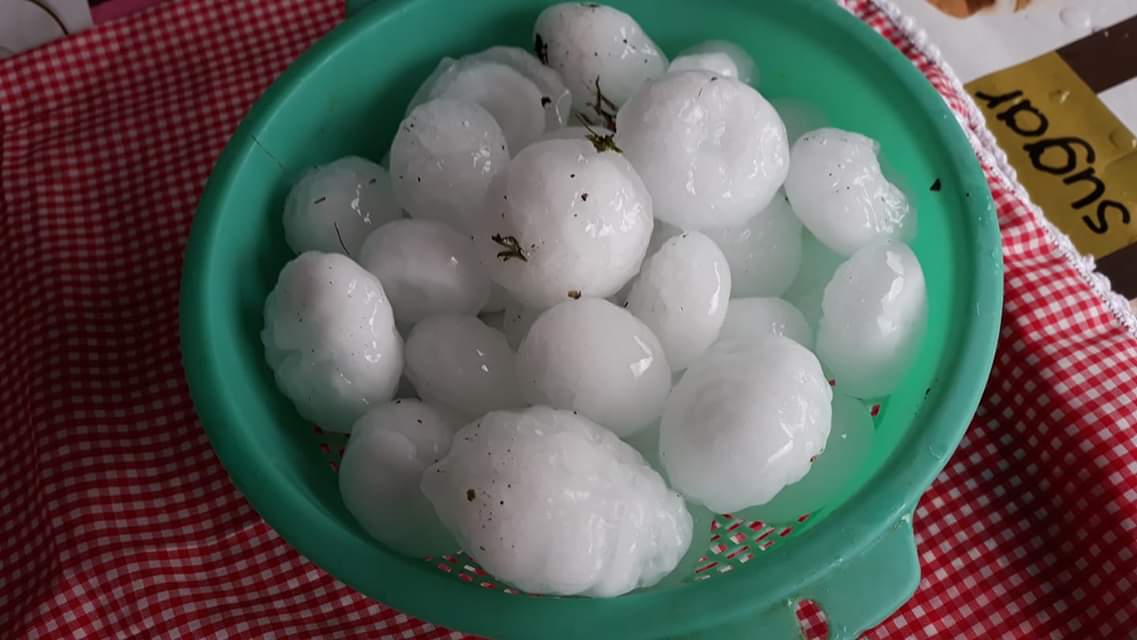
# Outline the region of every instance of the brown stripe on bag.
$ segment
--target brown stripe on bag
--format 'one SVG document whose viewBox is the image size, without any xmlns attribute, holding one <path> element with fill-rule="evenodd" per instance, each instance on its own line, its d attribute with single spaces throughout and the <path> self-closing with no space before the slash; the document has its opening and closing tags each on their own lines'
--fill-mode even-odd
<svg viewBox="0 0 1137 640">
<path fill-rule="evenodd" d="M 1103 258 L 1099 258 L 1096 262 L 1098 270 L 1110 279 L 1111 285 L 1116 292 L 1131 300 L 1137 298 L 1137 244 L 1131 244 Z"/>
<path fill-rule="evenodd" d="M 1122 22 L 1101 30 L 1057 50 L 1058 54 L 1096 94 L 1129 80 L 1137 76 L 1137 15 Z"/>
</svg>

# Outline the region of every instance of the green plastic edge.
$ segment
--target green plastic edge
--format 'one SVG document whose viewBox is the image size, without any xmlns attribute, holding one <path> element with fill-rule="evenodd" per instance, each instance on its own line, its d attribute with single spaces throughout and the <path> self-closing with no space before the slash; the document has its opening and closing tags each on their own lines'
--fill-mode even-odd
<svg viewBox="0 0 1137 640">
<path fill-rule="evenodd" d="M 336 552 L 353 534 L 321 521 L 319 509 L 293 495 L 273 491 L 286 480 L 277 473 L 250 474 L 235 465 L 256 445 L 230 433 L 213 432 L 209 425 L 222 425 L 227 414 L 223 372 L 195 346 L 208 342 L 203 308 L 186 302 L 203 299 L 204 281 L 193 267 L 206 262 L 214 225 L 205 217 L 195 217 L 185 257 L 180 310 L 182 353 L 192 398 L 215 450 L 240 491 L 251 499 L 264 519 L 295 547 L 328 549 L 311 560 L 350 585 L 360 572 L 398 573 L 399 581 L 368 595 L 411 615 L 426 616 L 435 624 L 499 638 L 525 638 L 555 620 L 588 619 L 587 628 L 561 629 L 563 637 L 597 638 L 596 629 L 607 629 L 610 638 L 719 637 L 723 631 L 767 628 L 778 635 L 789 632 L 794 601 L 811 596 L 818 584 L 820 604 L 830 603 L 829 627 L 849 637 L 885 618 L 911 595 L 918 580 L 918 563 L 911 538 L 910 515 L 919 498 L 948 460 L 923 453 L 931 448 L 952 452 L 966 429 L 984 388 L 973 372 L 990 372 L 999 330 L 998 323 L 972 325 L 950 371 L 953 376 L 938 380 L 938 403 L 945 407 L 927 425 L 906 435 L 905 450 L 918 452 L 914 457 L 894 456 L 859 493 L 828 517 L 826 526 L 809 530 L 796 539 L 794 548 L 771 558 L 764 572 L 737 572 L 671 592 L 635 593 L 610 600 L 523 598 L 511 599 L 508 617 L 498 613 L 501 595 L 430 575 L 419 562 L 386 554 L 364 569 Z M 974 196 L 971 211 L 975 244 L 971 301 L 1002 307 L 1003 279 L 981 255 L 988 250 L 1002 251 L 998 225 L 985 178 L 952 113 L 918 70 L 885 39 L 828 0 L 802 0 L 802 9 L 841 23 L 854 39 L 875 51 L 917 100 L 935 134 L 948 142 L 944 150 Z M 226 147 L 208 182 L 199 208 L 208 210 L 228 197 L 227 177 L 244 162 L 275 163 L 252 138 L 292 79 L 314 72 L 321 55 L 366 26 L 363 20 L 349 20 L 328 34 L 292 65 L 259 100 Z M 873 550 L 878 543 L 901 559 L 874 583 L 876 596 L 861 598 L 861 581 L 842 569 L 856 566 L 856 559 L 877 557 Z M 372 2 L 358 13 L 396 12 L 414 0 Z M 834 605 L 837 596 L 858 599 L 855 612 Z M 290 526 L 298 514 L 308 513 L 313 526 Z M 739 592 L 757 594 L 750 607 L 739 601 Z M 908 540 L 900 546 L 888 533 L 898 528 Z M 438 600 L 452 603 L 444 609 L 429 604 Z M 855 549 L 852 559 L 837 551 Z M 671 615 L 659 616 L 663 604 Z M 721 602 L 735 603 L 730 611 Z M 354 1 L 348 11 L 360 10 Z"/>
</svg>

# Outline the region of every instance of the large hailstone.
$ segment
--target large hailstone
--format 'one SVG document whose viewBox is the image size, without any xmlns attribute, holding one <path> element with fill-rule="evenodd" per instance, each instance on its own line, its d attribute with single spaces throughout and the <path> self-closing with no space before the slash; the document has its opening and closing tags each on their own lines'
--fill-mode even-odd
<svg viewBox="0 0 1137 640">
<path fill-rule="evenodd" d="M 704 233 L 719 245 L 730 267 L 732 282 L 731 295 L 735 297 L 753 297 L 780 296 L 789 288 L 797 274 L 802 260 L 802 227 L 784 195 L 780 191 L 766 209 L 741 226 L 707 229 Z"/>
<path fill-rule="evenodd" d="M 832 128 L 823 128 L 806 133 L 794 143 L 791 155 L 791 169 L 785 184 L 785 189 L 793 208 L 805 226 L 822 242 L 841 255 L 849 256 L 859 249 L 877 241 L 893 239 L 903 241 L 911 240 L 916 232 L 916 216 L 904 194 L 883 175 L 878 159 L 879 144 L 863 135 Z"/>
<path fill-rule="evenodd" d="M 645 81 L 663 74 L 668 64 L 666 57 L 630 15 L 610 7 L 572 2 L 557 4 L 547 8 L 538 16 L 534 28 L 534 48 L 538 58 L 561 75 L 572 94 L 573 108 L 597 124 L 610 126 L 616 112 L 640 87 Z"/>
<path fill-rule="evenodd" d="M 575 410 L 622 436 L 630 435 L 658 419 L 671 386 L 671 371 L 661 343 L 647 326 L 627 311 L 603 299 L 567 300 L 544 312 L 532 326 L 518 351 L 517 364 L 526 399 L 532 404 L 548 405 L 558 409 Z"/>
<path fill-rule="evenodd" d="M 433 556 L 456 551 L 459 546 L 441 524 L 430 503 L 420 489 L 424 471 L 444 457 L 449 449 L 453 432 L 443 417 L 435 409 L 417 400 L 404 399 L 384 404 L 372 409 L 356 422 L 340 465 L 338 477 L 341 495 L 346 507 L 368 534 L 400 553 L 414 557 Z"/>
<path fill-rule="evenodd" d="M 898 242 L 884 242 L 861 249 L 838 268 L 825 290 L 816 344 L 817 355 L 835 378 L 841 392 L 860 398 L 874 398 L 890 394 L 900 382 L 917 355 L 926 325 L 927 305 L 924 276 L 917 258 L 907 246 Z"/>
<path fill-rule="evenodd" d="M 789 171 L 789 151 L 784 127 L 776 111 L 755 89 L 739 81 L 699 70 L 671 73 L 647 83 L 619 112 L 615 142 L 642 177 L 655 202 L 655 215 L 661 220 L 688 229 L 741 226 L 770 203 Z"/>
<path fill-rule="evenodd" d="M 610 597 L 655 584 L 675 567 L 690 543 L 692 522 L 681 497 L 668 489 L 660 475 L 647 466 L 636 451 L 607 430 L 582 417 L 541 406 L 524 410 L 492 412 L 456 433 L 449 455 L 424 473 L 422 488 L 443 522 L 471 556 L 496 577 L 531 593 Z"/>
<path fill-rule="evenodd" d="M 501 129 L 491 114 L 477 104 L 447 100 L 433 100 L 415 107 L 401 124 L 392 143 L 390 154 L 392 188 L 397 201 L 412 217 L 445 221 L 460 232 L 470 228 L 493 178 L 506 169 L 510 158 L 509 149 Z"/>
<path fill-rule="evenodd" d="M 660 340 L 672 369 L 678 371 L 686 368 L 716 340 L 726 314 L 732 286 L 732 277 L 725 255 L 711 239 L 699 232 L 686 232 L 667 240 L 659 250 L 646 260 L 628 295 L 627 309 L 647 325 Z"/>
<path fill-rule="evenodd" d="M 394 309 L 395 317 L 400 326 L 409 327 L 429 316 L 443 314 L 475 314 L 481 310 L 489 298 L 491 285 L 479 262 L 470 238 L 455 231 L 448 225 L 434 220 L 400 219 L 382 226 L 369 236 L 359 255 L 360 264 L 381 280 Z"/>
<path fill-rule="evenodd" d="M 800 311 L 788 302 L 779 298 L 735 298 L 730 300 L 726 315 L 718 336 L 718 342 L 725 343 L 737 341 L 746 342 L 754 342 L 763 340 L 773 335 L 786 337 L 808 348 L 812 346 L 812 330 Z"/>
<path fill-rule="evenodd" d="M 517 155 L 508 170 L 494 180 L 483 206 L 476 236 L 481 259 L 492 279 L 528 308 L 543 309 L 567 299 L 583 296 L 604 298 L 616 293 L 639 270 L 653 229 L 652 200 L 636 172 L 621 154 L 609 151 L 598 152 L 591 143 L 572 140 L 550 140 L 534 144 Z"/>
<path fill-rule="evenodd" d="M 440 315 L 427 318 L 416 325 L 408 337 L 406 347 L 406 374 L 422 399 L 428 402 L 451 409 L 468 420 L 492 410 L 524 406 L 516 376 L 516 357 L 502 333 L 485 325 L 476 316 Z"/>
<path fill-rule="evenodd" d="M 738 516 L 748 520 L 760 520 L 767 523 L 791 524 L 799 517 L 829 505 L 849 492 L 851 483 L 862 470 L 871 452 L 874 433 L 873 421 L 869 410 L 861 401 L 835 393 L 832 403 L 832 426 L 824 449 L 813 462 L 808 473 L 799 481 L 787 486 L 770 502 L 743 512 Z"/>
<path fill-rule="evenodd" d="M 293 252 L 318 251 L 328 253 L 344 253 L 357 257 L 360 246 L 371 231 L 388 222 L 401 217 L 402 211 L 396 203 L 387 171 L 381 166 L 356 156 L 348 156 L 325 165 L 319 166 L 303 174 L 290 191 L 285 203 L 283 222 L 286 240 Z"/>
<path fill-rule="evenodd" d="M 302 416 L 328 430 L 350 433 L 352 424 L 371 407 L 390 400 L 396 391 L 403 366 L 403 343 L 395 328 L 393 314 L 382 285 L 376 277 L 345 256 L 331 253 L 305 252 L 284 266 L 275 287 L 266 299 L 264 311 L 265 325 L 261 335 L 267 360 L 274 373 L 278 386 L 293 402 Z"/>
<path fill-rule="evenodd" d="M 745 51 L 731 42 L 719 40 L 712 40 L 698 44 L 683 51 L 669 64 L 668 72 L 695 70 L 702 70 L 711 72 L 723 77 L 733 78 L 745 83 L 757 85 L 758 81 L 753 58 Z"/>
<path fill-rule="evenodd" d="M 518 152 L 547 130 L 562 127 L 567 123 L 573 98 L 561 78 L 531 54 L 520 48 L 496 46 L 457 60 L 447 57 L 442 59 L 434 71 L 420 87 L 408 107 L 408 113 L 423 102 L 441 98 L 478 104 L 491 114 L 501 127 L 510 149 Z"/>
<path fill-rule="evenodd" d="M 753 343 L 734 343 L 714 347 L 687 371 L 668 399 L 661 423 L 660 440 L 661 460 L 672 486 L 694 501 L 699 502 L 718 513 L 730 513 L 769 501 L 786 485 L 800 480 L 810 468 L 811 459 L 824 448 L 830 429 L 832 392 L 816 357 L 803 346 L 780 336 Z"/>
</svg>

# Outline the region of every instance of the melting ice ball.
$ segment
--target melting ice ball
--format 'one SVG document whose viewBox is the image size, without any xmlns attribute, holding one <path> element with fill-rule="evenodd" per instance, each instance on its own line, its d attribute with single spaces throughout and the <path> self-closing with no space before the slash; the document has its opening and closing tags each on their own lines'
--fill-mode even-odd
<svg viewBox="0 0 1137 640">
<path fill-rule="evenodd" d="M 535 407 L 519 411 L 494 411 L 457 432 L 448 456 L 425 472 L 422 487 L 441 519 L 469 554 L 495 576 L 526 591 L 547 594 L 610 597 L 655 584 L 673 569 L 690 545 L 692 521 L 681 499 L 629 444 L 584 417 L 545 407 Z"/>
<path fill-rule="evenodd" d="M 875 398 L 889 394 L 896 388 L 916 357 L 925 329 L 927 317 L 927 302 L 923 272 L 915 254 L 905 245 L 898 242 L 884 242 L 861 249 L 838 268 L 825 290 L 816 344 L 817 355 L 836 379 L 839 391 L 860 398 Z"/>
</svg>

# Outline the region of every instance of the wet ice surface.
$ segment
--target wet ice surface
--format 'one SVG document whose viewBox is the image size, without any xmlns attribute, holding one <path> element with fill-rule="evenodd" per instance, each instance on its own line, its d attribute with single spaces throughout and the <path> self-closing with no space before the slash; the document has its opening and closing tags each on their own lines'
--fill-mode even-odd
<svg viewBox="0 0 1137 640">
<path fill-rule="evenodd" d="M 432 100 L 414 108 L 400 126 L 391 147 L 391 179 L 396 200 L 412 217 L 438 220 L 449 224 L 461 232 L 470 228 L 493 178 L 508 167 L 510 151 L 500 127 L 491 114 L 477 104 L 444 100 Z"/>
<path fill-rule="evenodd" d="M 421 398 L 434 404 L 450 408 L 468 420 L 492 410 L 524 406 L 516 376 L 516 356 L 502 333 L 487 326 L 475 316 L 441 315 L 430 317 L 417 324 L 408 336 L 406 347 L 406 373 Z"/>
<path fill-rule="evenodd" d="M 803 315 L 791 304 L 779 298 L 735 298 L 730 300 L 726 315 L 718 337 L 718 342 L 757 342 L 774 335 L 786 337 L 810 349 L 813 343 L 812 332 Z"/>
<path fill-rule="evenodd" d="M 654 584 L 673 569 L 690 545 L 692 522 L 679 495 L 668 489 L 662 478 L 646 464 L 637 452 L 609 431 L 578 415 L 541 406 L 524 410 L 493 412 L 461 429 L 455 437 L 448 456 L 424 474 L 422 487 L 441 519 L 470 555 L 493 575 L 528 592 L 609 597 Z"/>
<path fill-rule="evenodd" d="M 722 249 L 730 268 L 732 281 L 731 295 L 735 297 L 780 296 L 788 289 L 798 273 L 802 258 L 802 226 L 783 193 L 779 192 L 765 209 L 742 226 L 709 229 L 704 232 Z"/>
<path fill-rule="evenodd" d="M 400 326 L 408 328 L 428 316 L 443 314 L 474 314 L 483 308 L 490 296 L 491 284 L 477 258 L 471 238 L 455 231 L 448 225 L 434 220 L 402 219 L 384 225 L 370 235 L 358 255 L 359 263 L 381 280 L 393 307 L 396 320 Z"/>
<path fill-rule="evenodd" d="M 339 486 L 345 506 L 371 536 L 400 553 L 415 557 L 455 552 L 459 547 L 437 518 L 433 508 L 420 489 L 423 472 L 447 454 L 453 433 L 452 429 L 435 409 L 417 400 L 397 400 L 373 408 L 355 423 L 339 469 Z"/>
<path fill-rule="evenodd" d="M 483 205 L 476 234 L 479 256 L 492 279 L 520 303 L 533 309 L 544 309 L 571 297 L 607 297 L 617 292 L 639 269 L 652 232 L 652 201 L 640 179 L 620 153 L 598 151 L 588 142 L 560 139 L 537 143 L 520 152 L 506 172 L 496 178 Z"/>
<path fill-rule="evenodd" d="M 861 249 L 838 268 L 825 290 L 816 344 L 817 355 L 837 381 L 840 392 L 861 398 L 874 398 L 889 394 L 896 388 L 916 357 L 925 328 L 927 317 L 927 303 L 924 278 L 918 259 L 906 245 L 895 242 L 885 242 Z"/>
<path fill-rule="evenodd" d="M 534 28 L 534 49 L 538 57 L 561 75 L 572 94 L 573 108 L 591 119 L 595 124 L 606 125 L 606 113 L 612 116 L 637 91 L 645 80 L 663 75 L 667 67 L 667 59 L 631 16 L 611 7 L 573 3 L 560 3 L 547 8 L 538 16 Z"/>
<path fill-rule="evenodd" d="M 309 250 L 330 253 L 345 253 L 351 256 L 358 256 L 360 247 L 369 233 L 387 222 L 400 218 L 403 212 L 395 201 L 387 170 L 363 158 L 348 156 L 312 169 L 303 175 L 292 188 L 286 200 L 283 219 L 286 240 L 292 250 L 298 254 Z"/>
<path fill-rule="evenodd" d="M 684 50 L 669 64 L 668 71 L 703 70 L 725 77 L 733 78 L 745 83 L 758 86 L 758 76 L 753 58 L 738 46 L 731 42 L 719 40 L 710 40 Z"/>
<path fill-rule="evenodd" d="M 657 252 L 645 262 L 628 295 L 627 309 L 651 328 L 662 344 L 672 370 L 683 370 L 714 342 L 727 312 L 727 302 L 731 294 L 732 278 L 725 256 L 715 243 L 700 232 L 686 232 L 668 239 Z"/>
<path fill-rule="evenodd" d="M 403 343 L 396 330 L 391 307 L 379 280 L 344 255 L 311 251 L 302 254 L 285 265 L 264 306 L 264 328 L 261 335 L 267 360 L 275 375 L 278 386 L 293 402 L 304 418 L 332 431 L 349 432 L 353 422 L 369 408 L 393 398 L 403 366 Z"/>
<path fill-rule="evenodd" d="M 916 216 L 905 195 L 882 174 L 877 156 L 879 149 L 877 142 L 859 134 L 832 128 L 825 128 L 806 133 L 793 144 L 791 155 L 791 168 L 785 184 L 785 189 L 793 208 L 805 226 L 824 244 L 841 255 L 849 256 L 859 249 L 875 242 L 892 239 L 910 241 L 916 233 Z"/>
<path fill-rule="evenodd" d="M 737 514 L 740 518 L 778 524 L 791 524 L 800 516 L 830 505 L 851 489 L 850 484 L 867 462 L 874 436 L 873 420 L 866 404 L 847 396 L 835 394 L 832 403 L 832 427 L 824 450 L 818 456 L 803 479 L 787 486 L 770 502 Z"/>
<path fill-rule="evenodd" d="M 787 484 L 798 481 L 808 471 L 811 458 L 824 448 L 830 429 L 832 392 L 815 356 L 801 345 L 777 336 L 755 343 L 717 344 L 685 373 L 667 401 L 660 429 L 660 456 L 672 486 L 692 500 L 703 504 L 717 513 L 730 513 L 771 500 Z"/>
<path fill-rule="evenodd" d="M 576 411 L 622 436 L 630 434 L 658 420 L 671 387 L 671 371 L 661 343 L 647 326 L 627 311 L 603 299 L 586 298 L 566 301 L 544 312 L 532 325 L 518 352 L 518 373 L 527 400 L 533 404 L 545 404 L 555 408 Z"/>
<path fill-rule="evenodd" d="M 741 225 L 768 205 L 789 171 L 789 151 L 784 128 L 778 114 L 756 90 L 736 80 L 701 71 L 674 72 L 647 83 L 618 113 L 616 142 L 639 173 L 654 199 L 656 217 L 664 221 L 690 230 Z"/>
</svg>

